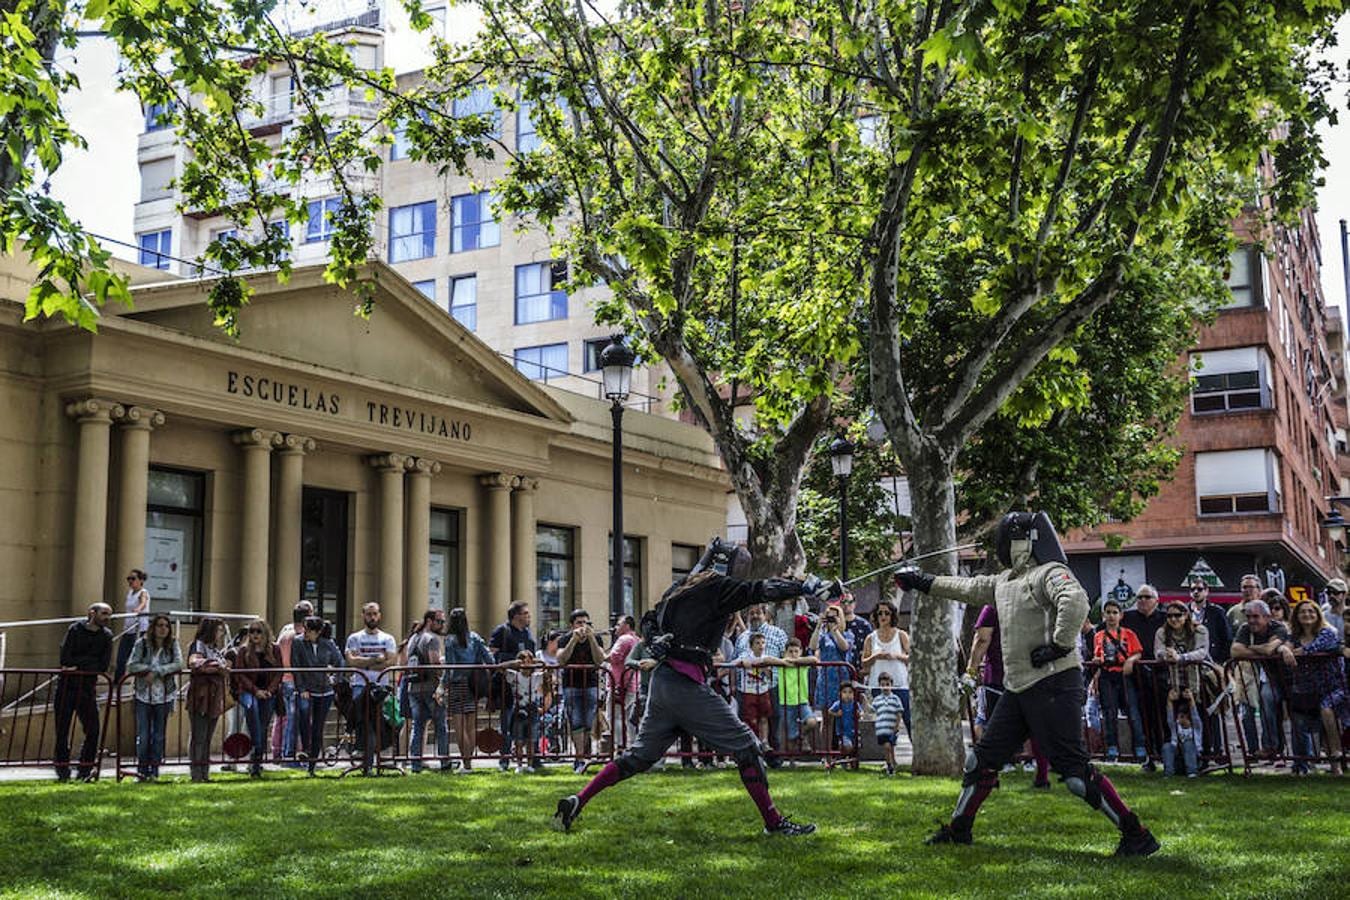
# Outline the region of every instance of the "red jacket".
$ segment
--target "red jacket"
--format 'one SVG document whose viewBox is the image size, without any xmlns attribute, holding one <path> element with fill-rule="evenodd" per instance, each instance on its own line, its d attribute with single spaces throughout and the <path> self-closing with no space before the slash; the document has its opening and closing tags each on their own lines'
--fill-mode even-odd
<svg viewBox="0 0 1350 900">
<path fill-rule="evenodd" d="M 1104 661 L 1108 640 L 1114 644 L 1116 652 L 1114 661 L 1103 666 L 1105 671 L 1116 672 L 1122 670 L 1125 659 L 1136 654 L 1141 654 L 1143 649 L 1138 637 L 1131 629 L 1122 626 L 1115 635 L 1109 635 L 1108 631 L 1104 628 L 1096 633 L 1094 641 L 1094 658 L 1098 661 Z"/>
</svg>

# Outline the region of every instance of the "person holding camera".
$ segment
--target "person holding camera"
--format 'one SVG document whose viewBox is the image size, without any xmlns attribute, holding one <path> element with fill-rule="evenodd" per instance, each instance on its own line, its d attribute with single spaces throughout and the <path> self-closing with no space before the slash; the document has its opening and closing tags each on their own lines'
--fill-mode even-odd
<svg viewBox="0 0 1350 900">
<path fill-rule="evenodd" d="M 604 767 L 579 793 L 559 799 L 552 825 L 558 830 L 569 830 L 586 804 L 603 790 L 648 769 L 660 760 L 682 731 L 690 733 L 704 745 L 732 755 L 744 785 L 762 816 L 765 834 L 791 836 L 811 834 L 815 825 L 793 822 L 774 807 L 768 792 L 763 747 L 751 730 L 707 684 L 723 639 L 728 619 L 736 612 L 754 604 L 816 593 L 821 599 L 838 594 L 838 586 L 783 578 L 749 581 L 750 555 L 745 549 L 714 539 L 689 575 L 670 587 L 656 608 L 642 617 L 643 641 L 660 663 L 653 669 L 645 711 L 634 746 Z"/>
<path fill-rule="evenodd" d="M 567 711 L 574 750 L 574 772 L 580 774 L 586 770 L 591 749 L 592 730 L 595 724 L 599 703 L 599 676 L 597 667 L 605 657 L 597 635 L 592 626 L 589 613 L 582 609 L 575 609 L 569 619 L 570 630 L 559 642 L 558 664 L 565 667 L 562 677 L 564 707 Z"/>
<path fill-rule="evenodd" d="M 825 608 L 810 639 L 809 650 L 822 664 L 817 670 L 814 708 L 819 719 L 833 723 L 825 714 L 838 699 L 840 686 L 853 680 L 846 664 L 851 659 L 853 648 L 853 633 L 846 628 L 844 612 L 841 605 L 833 602 Z M 832 727 L 828 736 L 831 746 L 837 742 Z"/>
</svg>

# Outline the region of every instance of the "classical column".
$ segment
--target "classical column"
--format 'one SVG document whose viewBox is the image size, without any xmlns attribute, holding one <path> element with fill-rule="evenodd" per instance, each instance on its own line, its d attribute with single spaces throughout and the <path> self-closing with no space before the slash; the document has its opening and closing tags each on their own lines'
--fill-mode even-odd
<svg viewBox="0 0 1350 900">
<path fill-rule="evenodd" d="M 280 444 L 281 438 L 278 433 L 263 429 L 249 429 L 234 433 L 233 440 L 243 451 L 243 474 L 239 566 L 240 570 L 237 611 L 265 618 L 268 611 L 268 574 L 270 531 L 270 458 L 272 448 Z"/>
<path fill-rule="evenodd" d="M 534 495 L 539 483 L 537 479 L 521 476 L 512 494 L 512 602 L 525 601 L 533 608 L 536 591 L 536 574 L 535 542 L 536 525 L 534 509 Z"/>
<path fill-rule="evenodd" d="M 65 413 L 78 421 L 79 426 L 77 476 L 72 542 L 68 550 L 71 570 L 70 597 L 69 604 L 71 612 L 82 615 L 91 603 L 108 600 L 103 594 L 106 559 L 110 428 L 112 421 L 124 417 L 124 407 L 110 401 L 91 398 L 68 403 Z"/>
<path fill-rule="evenodd" d="M 440 472 L 441 466 L 438 462 L 420 458 L 412 461 L 408 477 L 407 518 L 406 581 L 407 611 L 410 618 L 422 616 L 429 603 L 430 531 L 430 486 L 432 476 Z"/>
<path fill-rule="evenodd" d="M 164 415 L 157 410 L 134 406 L 127 406 L 121 423 L 122 443 L 116 540 L 119 574 L 123 575 L 132 568 L 144 569 L 147 562 L 145 555 L 146 514 L 148 487 L 149 451 L 150 431 L 164 424 Z"/>
<path fill-rule="evenodd" d="M 300 595 L 301 533 L 304 458 L 306 453 L 315 450 L 316 444 L 313 439 L 300 435 L 288 434 L 283 436 L 280 444 L 275 519 L 274 575 L 271 594 L 270 621 L 274 631 L 278 631 L 291 620 L 292 610 Z"/>
<path fill-rule="evenodd" d="M 369 457 L 368 461 L 379 472 L 380 487 L 379 516 L 378 520 L 380 555 L 377 599 L 381 606 L 384 630 L 401 637 L 406 631 L 408 624 L 405 620 L 404 594 L 404 473 L 411 461 L 409 457 L 396 453 L 386 453 Z"/>
<path fill-rule="evenodd" d="M 510 601 L 511 577 L 511 548 L 510 494 L 517 478 L 504 472 L 480 476 L 480 482 L 487 490 L 484 519 L 484 529 L 481 535 L 481 542 L 484 549 L 483 570 L 486 590 L 479 596 L 477 606 L 470 611 L 473 627 L 484 630 L 503 615 Z"/>
</svg>

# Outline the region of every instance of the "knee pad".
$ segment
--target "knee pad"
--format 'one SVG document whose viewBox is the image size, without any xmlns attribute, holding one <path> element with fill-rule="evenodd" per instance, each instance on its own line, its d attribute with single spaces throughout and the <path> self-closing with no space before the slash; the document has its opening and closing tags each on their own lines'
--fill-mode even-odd
<svg viewBox="0 0 1350 900">
<path fill-rule="evenodd" d="M 998 787 L 997 773 L 994 769 L 980 767 L 977 755 L 973 749 L 968 750 L 963 770 L 962 787 L 980 786 L 991 789 Z"/>
<path fill-rule="evenodd" d="M 767 778 L 763 757 L 755 747 L 748 747 L 734 752 L 733 759 L 743 780 L 747 782 L 766 782 Z"/>
<path fill-rule="evenodd" d="M 1098 782 L 1100 776 L 1093 767 L 1088 766 L 1084 776 L 1074 775 L 1064 778 L 1064 782 L 1068 790 L 1075 795 L 1083 799 L 1092 809 L 1100 809 L 1102 805 L 1102 796 Z"/>
</svg>

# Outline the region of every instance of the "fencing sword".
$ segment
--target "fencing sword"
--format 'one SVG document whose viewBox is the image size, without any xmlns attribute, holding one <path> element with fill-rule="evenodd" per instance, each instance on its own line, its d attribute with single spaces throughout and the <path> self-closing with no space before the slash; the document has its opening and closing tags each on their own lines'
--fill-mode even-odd
<svg viewBox="0 0 1350 900">
<path fill-rule="evenodd" d="M 913 563 L 920 560 L 953 552 L 957 552 L 982 546 L 978 542 L 950 547 L 903 559 L 897 562 L 875 569 L 860 576 L 848 580 L 841 583 L 845 587 L 897 568 Z"/>
</svg>

